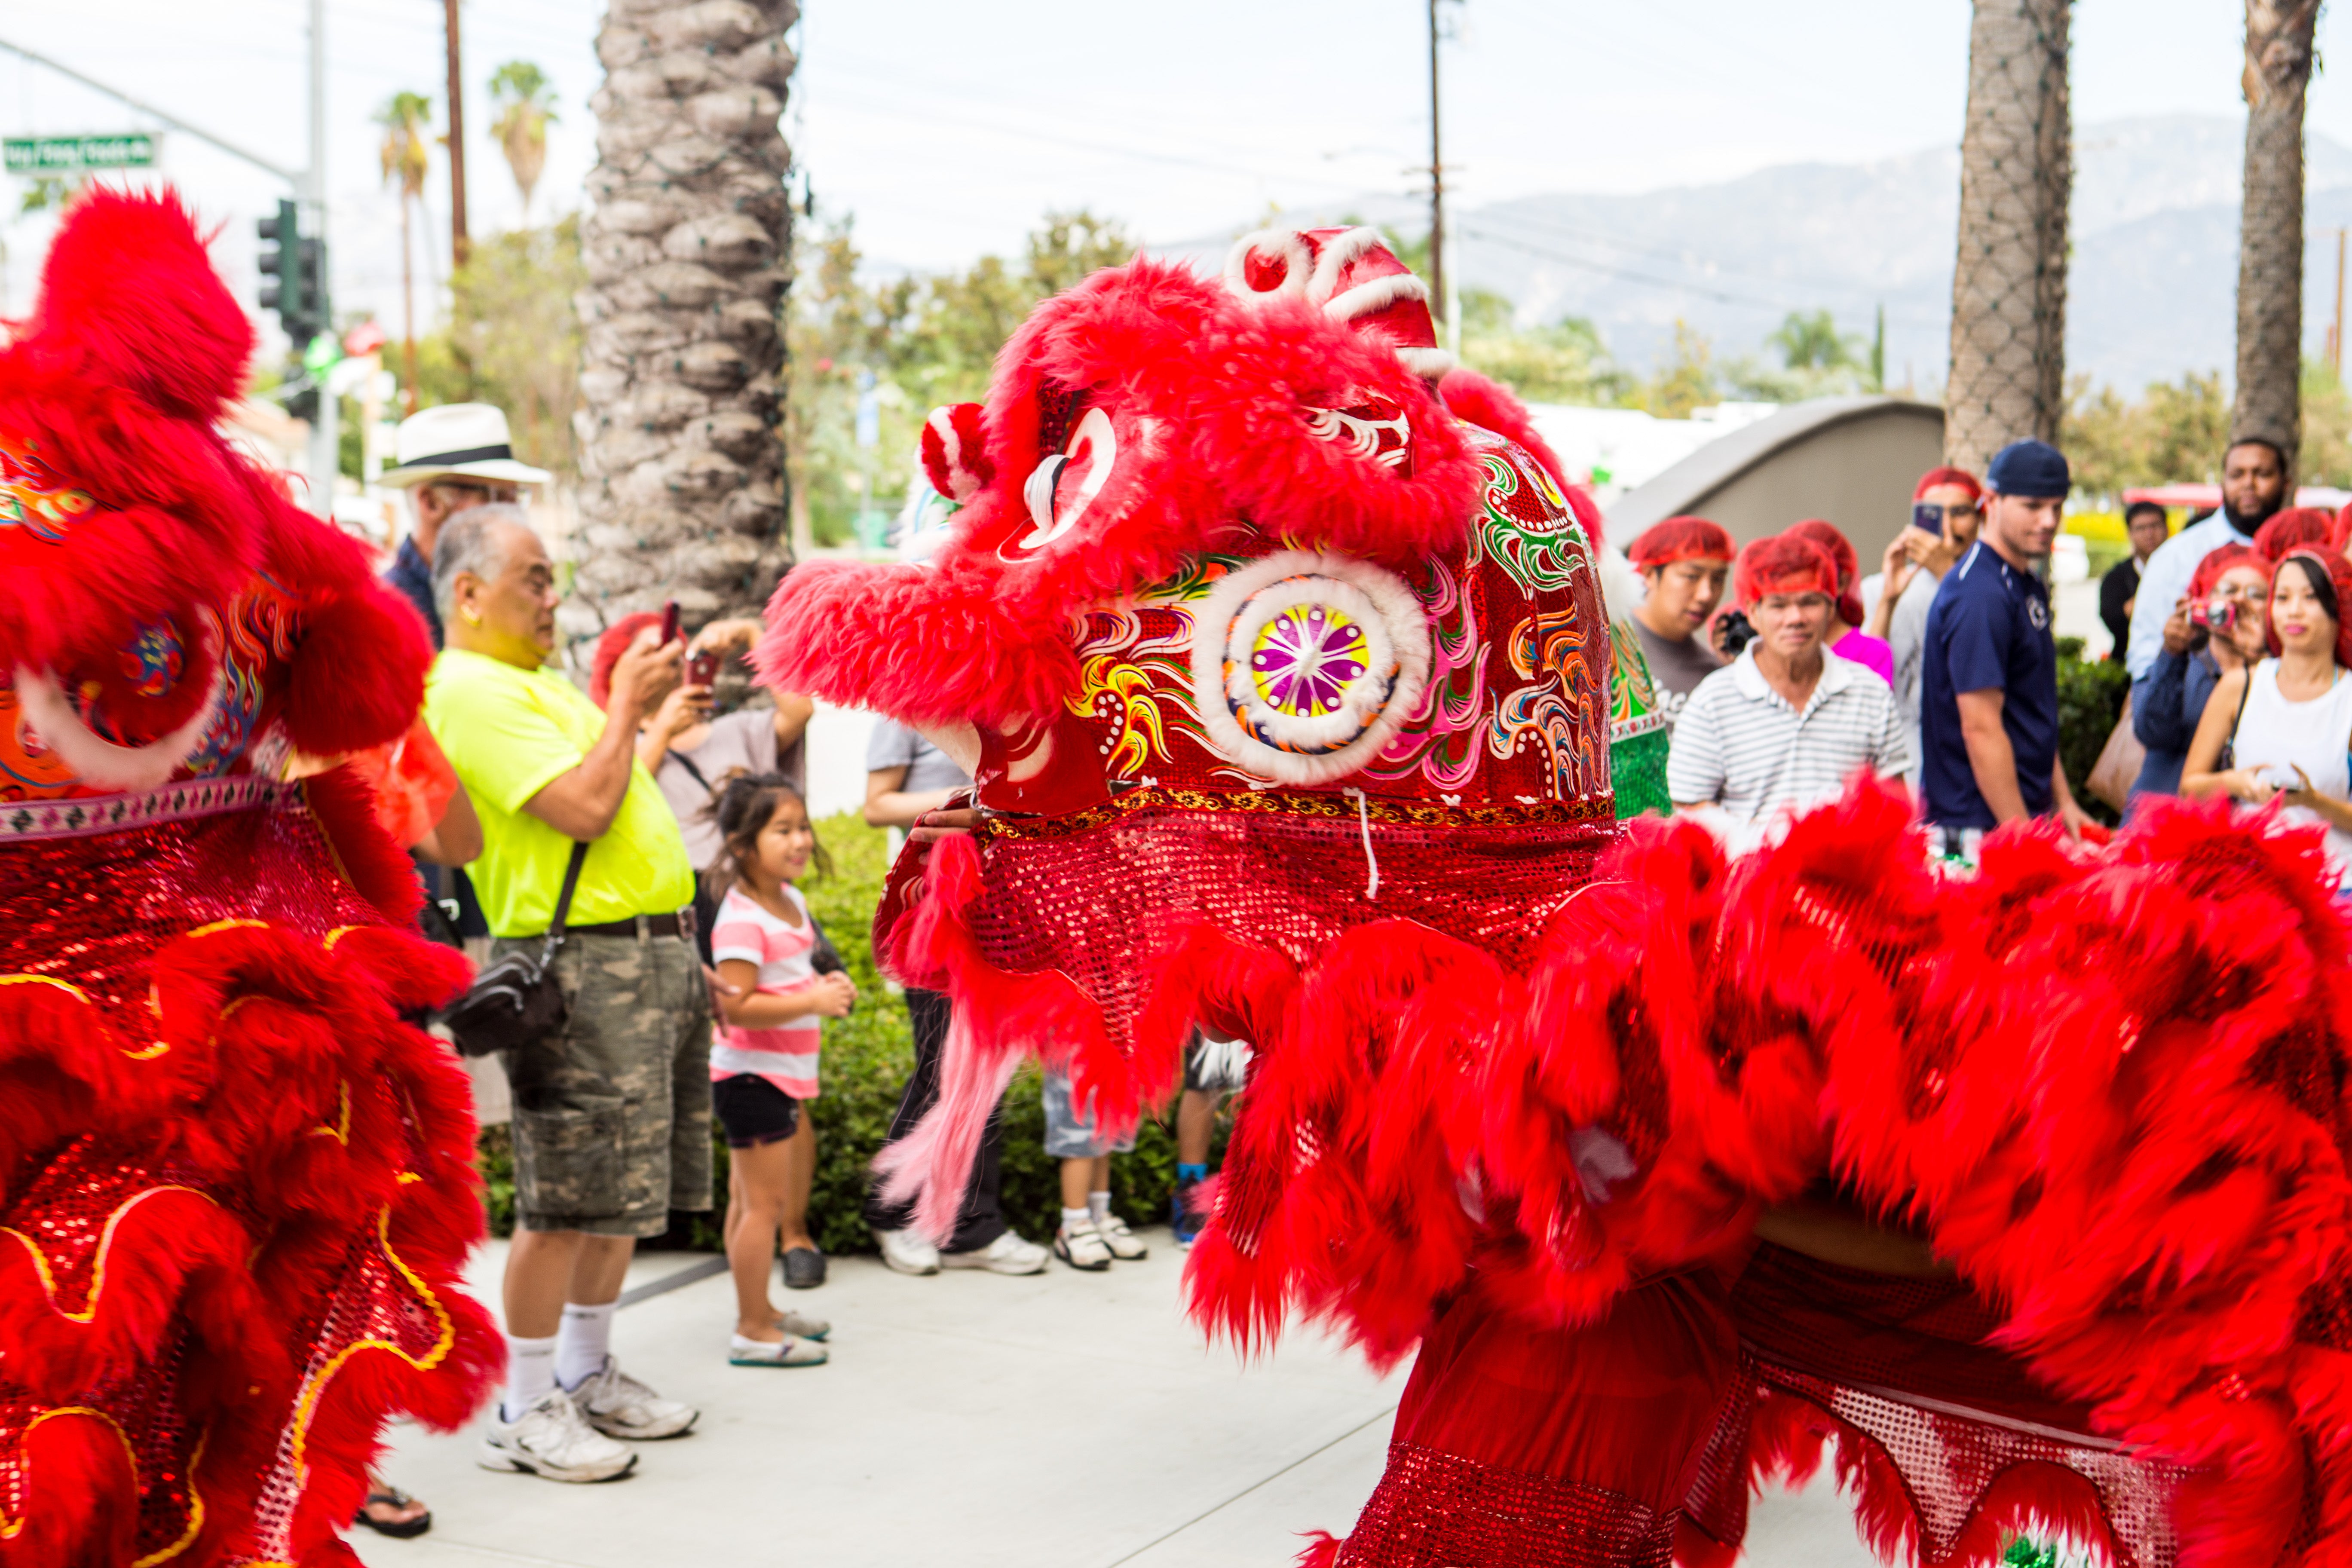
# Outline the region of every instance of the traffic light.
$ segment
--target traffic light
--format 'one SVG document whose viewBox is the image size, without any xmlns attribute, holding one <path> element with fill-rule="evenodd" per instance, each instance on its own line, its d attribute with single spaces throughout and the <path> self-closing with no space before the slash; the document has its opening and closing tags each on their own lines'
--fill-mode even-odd
<svg viewBox="0 0 2352 1568">
<path fill-rule="evenodd" d="M 256 226 L 262 243 L 257 264 L 264 279 L 258 297 L 261 308 L 277 313 L 298 357 L 315 336 L 330 328 L 331 316 L 326 283 L 327 257 L 323 240 L 300 236 L 297 203 L 281 199 L 273 216 L 259 219 Z"/>
<path fill-rule="evenodd" d="M 257 220 L 257 228 L 261 243 L 257 265 L 264 280 L 259 292 L 260 308 L 276 312 L 291 344 L 292 378 L 285 405 L 293 417 L 316 420 L 319 404 L 318 384 L 324 370 L 314 371 L 308 363 L 318 340 L 331 330 L 331 310 L 327 289 L 327 255 L 323 240 L 300 235 L 298 203 L 281 199 L 274 216 Z"/>
<path fill-rule="evenodd" d="M 278 313 L 298 347 L 308 336 L 295 331 L 294 323 L 305 315 L 302 295 L 302 273 L 297 203 L 283 199 L 278 203 L 276 216 L 258 220 L 257 226 L 261 244 L 257 265 L 264 279 L 258 295 L 261 309 Z"/>
</svg>

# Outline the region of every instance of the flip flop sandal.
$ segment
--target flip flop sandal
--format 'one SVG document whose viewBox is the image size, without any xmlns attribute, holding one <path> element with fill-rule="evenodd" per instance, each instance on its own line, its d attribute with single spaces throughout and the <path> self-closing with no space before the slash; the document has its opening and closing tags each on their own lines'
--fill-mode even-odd
<svg viewBox="0 0 2352 1568">
<path fill-rule="evenodd" d="M 829 1358 L 829 1353 L 821 1344 L 789 1335 L 781 1342 L 768 1342 L 750 1340 L 739 1335 L 730 1335 L 730 1362 L 732 1365 L 752 1367 L 798 1367 L 824 1364 Z"/>
<path fill-rule="evenodd" d="M 424 1534 L 431 1529 L 432 1516 L 429 1510 L 412 1520 L 402 1521 L 383 1521 L 373 1518 L 368 1511 L 369 1507 L 381 1504 L 396 1509 L 404 1508 L 417 1500 L 401 1489 L 388 1487 L 372 1490 L 354 1518 L 354 1525 L 363 1525 L 387 1537 L 397 1539 L 411 1539 Z"/>
</svg>

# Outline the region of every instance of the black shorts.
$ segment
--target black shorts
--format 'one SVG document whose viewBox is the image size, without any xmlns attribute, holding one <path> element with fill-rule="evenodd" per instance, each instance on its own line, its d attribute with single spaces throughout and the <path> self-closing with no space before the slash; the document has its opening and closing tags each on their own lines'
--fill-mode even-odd
<svg viewBox="0 0 2352 1568">
<path fill-rule="evenodd" d="M 711 1083 L 712 1109 L 723 1130 L 728 1147 L 740 1149 L 755 1147 L 789 1138 L 796 1131 L 800 1112 L 799 1103 L 764 1078 L 751 1074 L 738 1074 Z"/>
</svg>

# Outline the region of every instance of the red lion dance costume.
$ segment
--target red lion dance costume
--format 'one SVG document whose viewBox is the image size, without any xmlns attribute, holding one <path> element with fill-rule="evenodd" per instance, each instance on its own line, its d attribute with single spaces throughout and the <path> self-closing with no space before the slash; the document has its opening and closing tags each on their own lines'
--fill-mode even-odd
<svg viewBox="0 0 2352 1568">
<path fill-rule="evenodd" d="M 1866 783 L 1738 863 L 1691 823 L 1614 824 L 1608 768 L 1610 639 L 1593 586 L 1594 517 L 1499 388 L 1443 364 L 1419 286 L 1365 229 L 1249 237 L 1217 279 L 1141 258 L 1043 304 L 1003 353 L 988 402 L 934 414 L 924 444 L 934 482 L 964 509 L 929 567 L 807 564 L 774 597 L 764 678 L 927 727 L 974 757 L 982 831 L 903 857 L 877 921 L 877 947 L 900 977 L 954 995 L 940 1108 L 888 1157 L 902 1187 L 966 1168 L 990 1104 L 1024 1050 L 1062 1061 L 1113 1125 L 1168 1097 L 1192 1024 L 1256 1045 L 1214 1212 L 1187 1273 L 1194 1313 L 1247 1343 L 1268 1341 L 1294 1310 L 1335 1321 L 1381 1364 L 1420 1347 L 1383 1481 L 1349 1539 L 1309 1549 L 1336 1564 L 1729 1564 L 1743 1533 L 1750 1475 L 1810 1474 L 1831 1445 L 1874 1546 L 1929 1564 L 1990 1563 L 2012 1527 L 2070 1531 L 2122 1566 L 2352 1563 L 2352 1184 L 2347 1184 L 2347 940 L 2316 839 L 2176 808 L 2091 851 L 2035 829 L 1995 837 L 1973 879 L 1936 874 L 1899 793 Z M 1933 1248 L 1942 1278 L 1867 1273 L 1754 1240 L 1759 1213 L 1811 1193 Z M 923 1189 L 929 1223 L 953 1214 L 951 1176 Z"/>
<path fill-rule="evenodd" d="M 176 200 L 90 194 L 75 204 L 47 258 L 37 313 L 0 355 L 0 1563 L 11 1568 L 339 1563 L 383 1419 L 401 1410 L 446 1426 L 470 1412 L 499 1353 L 494 1330 L 454 1282 L 480 1226 L 467 1084 L 444 1048 L 400 1020 L 464 984 L 462 962 L 408 935 L 418 895 L 409 866 L 374 825 L 370 790 L 341 767 L 293 783 L 289 774 L 401 735 L 416 712 L 428 648 L 415 615 L 374 582 L 360 545 L 294 509 L 275 479 L 227 447 L 214 425 L 243 385 L 252 334 Z"/>
</svg>

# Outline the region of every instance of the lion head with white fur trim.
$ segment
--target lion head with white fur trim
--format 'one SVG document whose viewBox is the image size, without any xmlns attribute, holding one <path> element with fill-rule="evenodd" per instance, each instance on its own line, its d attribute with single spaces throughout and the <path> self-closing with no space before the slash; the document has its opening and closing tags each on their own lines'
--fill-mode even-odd
<svg viewBox="0 0 2352 1568">
<path fill-rule="evenodd" d="M 373 579 L 363 547 L 294 508 L 281 481 L 231 448 L 215 426 L 245 384 L 253 334 L 178 197 L 91 191 L 74 202 L 51 247 L 35 314 L 0 353 L 0 801 L 101 795 L 265 768 L 289 751 L 327 756 L 391 740 L 415 715 L 429 650 L 417 617 Z"/>
<path fill-rule="evenodd" d="M 974 727 L 983 803 L 1050 815 L 1076 810 L 1142 784 L 1236 793 L 1352 789 L 1401 798 L 1605 808 L 1608 640 L 1589 557 L 1594 530 L 1509 395 L 1449 363 L 1435 343 L 1423 288 L 1368 229 L 1262 233 L 1239 241 L 1220 278 L 1142 257 L 1042 304 L 1002 353 L 987 403 L 938 411 L 923 438 L 932 484 L 962 505 L 949 542 L 923 566 L 810 563 L 779 587 L 760 658 L 765 680 L 937 730 Z"/>
</svg>

